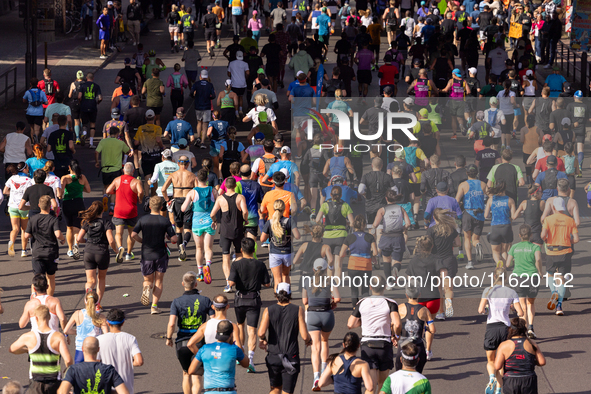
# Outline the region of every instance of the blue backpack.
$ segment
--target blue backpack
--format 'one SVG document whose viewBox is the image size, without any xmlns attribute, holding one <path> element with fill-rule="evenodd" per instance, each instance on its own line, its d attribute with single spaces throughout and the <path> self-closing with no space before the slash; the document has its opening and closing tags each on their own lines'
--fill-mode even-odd
<svg viewBox="0 0 591 394">
<path fill-rule="evenodd" d="M 417 147 L 413 146 L 407 146 L 409 147 L 404 147 L 405 154 L 405 158 L 406 162 L 414 168 L 418 167 L 417 166 L 417 160 L 416 153 Z"/>
</svg>

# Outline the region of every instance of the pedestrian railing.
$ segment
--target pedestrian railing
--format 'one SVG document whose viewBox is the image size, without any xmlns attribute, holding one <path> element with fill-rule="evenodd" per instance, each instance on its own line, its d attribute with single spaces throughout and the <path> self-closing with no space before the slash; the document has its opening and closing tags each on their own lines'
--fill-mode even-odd
<svg viewBox="0 0 591 394">
<path fill-rule="evenodd" d="M 2 91 L 0 91 L 0 97 L 4 96 L 4 108 L 6 108 L 8 104 L 9 91 L 12 87 L 13 91 L 13 101 L 16 102 L 17 92 L 17 68 L 18 67 L 14 66 L 0 74 L 0 80 L 4 79 L 4 87 Z M 9 77 L 12 72 L 13 74 L 12 83 L 9 84 Z"/>
<path fill-rule="evenodd" d="M 589 79 L 591 75 L 589 67 L 587 51 L 578 53 L 572 49 L 569 45 L 560 40 L 558 41 L 557 54 L 557 63 L 560 67 L 563 74 L 567 79 L 571 78 L 577 88 L 582 90 L 584 96 L 588 96 L 589 92 Z"/>
</svg>

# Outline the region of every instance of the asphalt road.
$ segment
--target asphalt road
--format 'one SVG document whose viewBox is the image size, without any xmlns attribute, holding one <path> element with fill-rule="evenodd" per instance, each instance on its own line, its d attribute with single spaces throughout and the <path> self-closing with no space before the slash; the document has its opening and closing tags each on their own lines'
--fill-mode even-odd
<svg viewBox="0 0 591 394">
<path fill-rule="evenodd" d="M 591 248 L 588 211 L 582 190 L 583 180 L 578 180 L 577 200 L 581 208 L 583 218 L 580 230 L 581 241 L 573 260 L 575 287 L 572 298 L 564 305 L 565 317 L 558 317 L 544 308 L 550 293 L 546 290 L 540 291 L 536 305 L 538 312 L 535 324 L 538 341 L 547 358 L 547 366 L 537 369 L 540 393 L 588 393 L 591 368 L 589 362 L 591 299 L 586 291 L 591 281 L 586 265 Z M 165 278 L 163 297 L 159 305 L 164 311 L 161 315 L 150 316 L 150 309 L 139 304 L 142 276 L 139 267 L 139 246 L 135 248 L 136 259 L 132 262 L 116 263 L 113 256 L 107 279 L 107 290 L 102 304 L 104 308 L 121 307 L 127 314 L 124 330 L 136 336 L 145 360 L 145 365 L 135 370 L 135 393 L 181 393 L 181 370 L 173 350 L 165 346 L 164 339 L 171 301 L 182 294 L 181 277 L 184 272 L 195 269 L 194 246 L 192 242 L 188 249 L 189 260 L 179 262 L 174 251 Z M 485 352 L 482 347 L 486 318 L 476 312 L 482 289 L 472 289 L 454 301 L 455 316 L 444 322 L 436 322 L 437 332 L 433 346 L 434 359 L 425 366 L 424 374 L 430 379 L 434 393 L 482 393 L 487 381 Z M 10 355 L 7 347 L 26 330 L 18 328 L 18 319 L 28 298 L 32 275 L 30 258 L 9 258 L 5 252 L 11 223 L 3 215 L 0 219 L 0 285 L 4 290 L 2 300 L 5 311 L 0 317 L 2 325 L 2 341 L 0 345 L 0 377 L 27 382 L 27 357 Z M 75 261 L 64 256 L 67 250 L 62 246 L 56 293 L 69 316 L 82 306 L 85 278 L 82 260 Z M 266 393 L 269 387 L 263 352 L 258 350 L 255 357 L 256 374 L 247 374 L 241 368 L 237 373 L 237 386 L 240 394 Z M 152 32 L 145 40 L 145 49 L 155 48 L 168 68 L 161 78 L 166 80 L 174 63 L 180 61 L 181 54 L 170 54 L 165 22 L 160 21 L 152 25 Z M 455 154 L 464 153 L 471 163 L 473 155 L 471 146 L 463 139 L 453 142 L 449 140 L 449 133 L 443 132 L 441 141 L 443 167 L 451 170 Z M 107 102 L 118 70 L 122 67 L 124 57 L 129 56 L 135 51 L 128 45 L 114 62 L 98 72 L 95 80 L 102 88 Z M 85 199 L 87 204 L 101 196 L 101 183 L 94 166 L 94 152 L 84 147 L 76 155 L 91 183 L 93 192 Z M 346 322 L 350 312 L 350 303 L 345 300 L 336 311 L 337 324 L 330 340 L 331 353 L 340 351 L 340 340 L 347 331 Z M 199 286 L 205 296 L 212 297 L 221 292 L 225 284 L 221 268 L 221 253 L 216 241 L 213 263 L 213 284 Z M 309 391 L 312 385 L 312 370 L 309 359 L 310 351 L 301 343 L 302 372 L 296 389 L 297 393 Z M 209 67 L 215 87 L 219 90 L 225 77 L 225 61 L 218 49 L 213 60 L 205 59 L 202 65 Z M 289 127 L 285 90 L 280 90 L 280 127 L 283 131 Z M 494 265 L 490 257 L 490 247 L 484 242 L 489 258 L 469 273 L 479 277 L 492 271 Z M 104 103 L 99 106 L 99 128 L 108 118 L 108 104 Z M 162 124 L 171 119 L 171 107 L 166 98 Z M 273 302 L 272 290 L 262 292 L 265 306 Z M 414 238 L 425 233 L 421 230 L 409 232 L 410 245 Z M 399 302 L 403 301 L 400 290 L 389 294 Z M 204 150 L 193 150 L 199 159 L 208 153 Z M 205 53 L 203 40 L 199 37 L 196 44 Z M 514 159 L 514 164 L 522 164 L 519 152 Z M 260 249 L 260 259 L 266 260 L 266 250 Z M 328 69 L 332 68 L 334 57 L 333 53 L 329 58 Z M 374 82 L 370 94 L 377 94 L 377 88 Z M 194 124 L 194 116 L 191 110 L 188 120 Z M 525 189 L 520 188 L 520 196 L 525 197 Z M 514 225 L 514 233 L 520 223 L 520 219 Z M 466 272 L 461 264 L 460 276 Z M 261 43 L 266 43 L 266 37 L 261 37 Z M 224 45 L 230 44 L 226 35 Z M 398 90 L 404 92 L 402 83 Z M 187 99 L 185 107 L 193 100 Z M 333 392 L 330 387 L 323 392 Z M 234 319 L 232 310 L 228 315 Z M 294 283 L 298 273 L 296 269 Z"/>
</svg>

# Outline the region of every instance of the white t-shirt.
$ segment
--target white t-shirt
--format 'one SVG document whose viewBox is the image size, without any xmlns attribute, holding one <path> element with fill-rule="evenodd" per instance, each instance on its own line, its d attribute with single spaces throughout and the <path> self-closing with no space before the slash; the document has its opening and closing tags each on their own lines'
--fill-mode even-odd
<svg viewBox="0 0 591 394">
<path fill-rule="evenodd" d="M 508 58 L 507 52 L 503 49 L 498 47 L 489 52 L 488 58 L 492 59 L 491 60 L 491 73 L 492 73 L 498 76 L 505 70 L 505 62 Z"/>
<path fill-rule="evenodd" d="M 401 22 L 400 28 L 405 27 L 404 31 L 407 36 L 412 38 L 412 34 L 416 23 L 413 18 L 407 17 L 405 17 Z M 400 8 L 406 8 L 404 7 L 400 6 L 402 7 Z"/>
<path fill-rule="evenodd" d="M 392 333 L 391 330 L 391 320 L 390 313 L 398 310 L 398 306 L 395 301 L 381 296 L 371 296 L 363 299 L 356 305 L 352 314 L 354 316 L 361 319 L 362 334 L 362 338 L 361 342 L 380 340 L 390 342 Z"/>
<path fill-rule="evenodd" d="M 275 93 L 274 92 L 267 89 L 262 88 L 254 92 L 251 98 L 251 103 L 254 103 L 254 99 L 257 95 L 262 94 L 266 94 L 268 99 L 267 108 L 272 108 L 272 104 L 277 102 L 277 97 Z"/>
<path fill-rule="evenodd" d="M 108 333 L 98 336 L 99 344 L 100 349 L 97 358 L 105 364 L 109 364 L 113 366 L 122 378 L 130 394 L 134 394 L 134 376 L 133 357 L 141 352 L 138 344 L 136 338 L 132 335 L 125 332 Z"/>
<path fill-rule="evenodd" d="M 8 208 L 18 208 L 20 202 L 23 196 L 25 191 L 31 184 L 31 178 L 25 176 L 19 175 L 12 175 L 4 185 L 10 188 L 10 193 L 8 203 Z"/>
<path fill-rule="evenodd" d="M 253 127 L 258 126 L 259 122 L 259 118 L 258 114 L 263 111 L 267 112 L 267 122 L 270 123 L 276 120 L 276 117 L 273 110 L 272 109 L 261 106 L 257 106 L 249 111 L 246 116 L 253 120 Z"/>
<path fill-rule="evenodd" d="M 242 60 L 234 60 L 228 65 L 228 70 L 231 74 L 232 87 L 237 88 L 247 88 L 246 80 L 246 76 L 244 72 L 249 71 L 249 67 L 247 63 Z"/>
<path fill-rule="evenodd" d="M 53 190 L 55 195 L 57 196 L 57 190 L 62 187 L 61 186 L 61 179 L 55 175 L 48 174 L 45 181 L 44 182 L 45 185 L 51 187 Z"/>
<path fill-rule="evenodd" d="M 362 18 L 361 16 L 361 24 L 368 28 L 372 21 L 372 17 L 363 16 Z"/>
<path fill-rule="evenodd" d="M 511 91 L 509 91 L 509 96 L 505 97 L 505 91 L 503 90 L 497 94 L 497 98 L 499 99 L 499 107 L 505 116 L 514 114 L 514 108 L 511 102 L 511 97 L 516 97 L 516 96 L 515 92 Z"/>
<path fill-rule="evenodd" d="M 493 109 L 491 108 L 484 111 L 485 116 L 484 120 L 491 125 L 493 129 L 493 133 L 492 138 L 501 138 L 501 123 L 505 118 L 502 110 L 498 109 Z M 494 113 L 496 110 L 496 119 Z"/>
<path fill-rule="evenodd" d="M 519 298 L 517 294 L 513 289 L 498 285 L 491 288 L 488 288 L 484 290 L 482 297 L 488 299 L 489 309 L 489 313 L 487 319 L 487 324 L 501 322 L 508 326 L 511 326 L 509 314 L 511 305 L 519 303 Z"/>
</svg>

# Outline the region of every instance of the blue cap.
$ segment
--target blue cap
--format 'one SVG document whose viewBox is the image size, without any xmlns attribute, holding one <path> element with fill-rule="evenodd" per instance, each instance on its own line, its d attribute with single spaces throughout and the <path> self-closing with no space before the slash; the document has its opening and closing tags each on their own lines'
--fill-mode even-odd
<svg viewBox="0 0 591 394">
<path fill-rule="evenodd" d="M 265 135 L 261 132 L 257 132 L 254 137 L 256 141 L 257 140 L 263 140 L 265 139 Z"/>
<path fill-rule="evenodd" d="M 460 69 L 457 68 L 453 70 L 453 74 L 458 77 L 462 77 L 462 75 Z"/>
<path fill-rule="evenodd" d="M 177 141 L 177 145 L 181 146 L 185 146 L 185 148 L 188 144 L 187 140 L 184 138 L 182 138 Z"/>
<path fill-rule="evenodd" d="M 583 96 L 583 94 L 581 90 L 579 90 L 574 93 L 574 97 L 578 98 L 582 98 Z"/>
<path fill-rule="evenodd" d="M 425 5 L 426 4 L 425 1 L 421 1 L 421 6 Z"/>
</svg>

